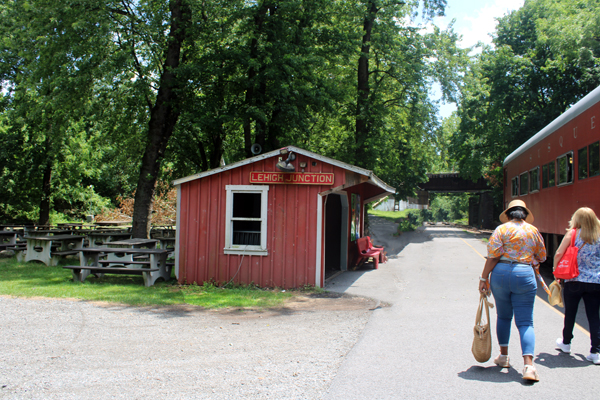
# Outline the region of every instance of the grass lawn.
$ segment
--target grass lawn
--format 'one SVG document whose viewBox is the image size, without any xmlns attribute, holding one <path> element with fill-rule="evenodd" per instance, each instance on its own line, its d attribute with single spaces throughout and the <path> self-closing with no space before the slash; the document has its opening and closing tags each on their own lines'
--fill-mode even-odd
<svg viewBox="0 0 600 400">
<path fill-rule="evenodd" d="M 397 211 L 387 211 L 369 210 L 367 214 L 387 219 L 391 221 L 395 222 L 400 218 L 406 218 L 409 211 L 407 208 L 407 210 Z"/>
<path fill-rule="evenodd" d="M 114 275 L 106 275 L 102 278 L 88 277 L 84 283 L 72 282 L 72 272 L 59 266 L 48 267 L 38 262 L 18 263 L 14 257 L 0 259 L 0 295 L 23 297 L 69 298 L 93 301 L 101 301 L 135 305 L 168 305 L 185 304 L 205 307 L 209 309 L 226 308 L 264 308 L 280 306 L 294 295 L 294 291 L 265 290 L 250 286 L 241 286 L 222 288 L 211 284 L 197 285 L 179 285 L 176 280 L 165 282 L 160 281 L 150 287 L 145 287 L 141 276 Z M 65 261 L 65 266 L 70 262 Z"/>
</svg>

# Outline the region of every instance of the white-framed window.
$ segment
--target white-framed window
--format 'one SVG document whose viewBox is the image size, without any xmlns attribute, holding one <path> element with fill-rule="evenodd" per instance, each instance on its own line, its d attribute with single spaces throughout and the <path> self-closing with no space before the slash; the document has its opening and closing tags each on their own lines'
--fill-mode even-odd
<svg viewBox="0 0 600 400">
<path fill-rule="evenodd" d="M 568 184 L 573 182 L 573 152 L 571 151 L 557 158 L 558 180 L 558 186 Z"/>
<path fill-rule="evenodd" d="M 519 186 L 519 195 L 523 196 L 528 194 L 528 172 L 523 172 L 525 173 L 520 174 L 519 181 L 520 185 Z"/>
<path fill-rule="evenodd" d="M 226 185 L 227 194 L 226 201 L 226 233 L 224 253 L 229 254 L 267 255 L 267 226 L 268 194 L 269 186 L 251 185 Z"/>
<path fill-rule="evenodd" d="M 529 192 L 531 193 L 539 191 L 540 186 L 539 183 L 540 179 L 539 178 L 539 167 L 535 167 L 529 171 Z"/>
<path fill-rule="evenodd" d="M 511 193 L 512 197 L 516 197 L 518 196 L 519 182 L 519 177 L 517 176 L 511 179 Z"/>
</svg>

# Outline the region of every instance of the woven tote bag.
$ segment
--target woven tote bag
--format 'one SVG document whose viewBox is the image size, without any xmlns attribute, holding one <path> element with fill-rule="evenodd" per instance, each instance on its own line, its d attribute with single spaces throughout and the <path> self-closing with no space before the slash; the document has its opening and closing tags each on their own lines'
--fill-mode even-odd
<svg viewBox="0 0 600 400">
<path fill-rule="evenodd" d="M 491 357 L 492 344 L 491 342 L 490 319 L 489 308 L 494 306 L 488 300 L 485 294 L 481 293 L 480 297 L 479 306 L 477 311 L 474 329 L 474 337 L 472 347 L 472 352 L 476 360 L 481 363 L 487 362 Z M 483 315 L 483 311 L 485 309 L 486 317 L 484 321 Z"/>
</svg>

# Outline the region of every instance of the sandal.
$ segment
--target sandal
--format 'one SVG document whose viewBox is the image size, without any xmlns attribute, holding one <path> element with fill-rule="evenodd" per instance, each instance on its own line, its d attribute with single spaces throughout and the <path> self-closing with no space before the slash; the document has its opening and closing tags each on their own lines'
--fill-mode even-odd
<svg viewBox="0 0 600 400">
<path fill-rule="evenodd" d="M 510 368 L 509 357 L 508 355 L 500 355 L 494 359 L 494 363 L 500 367 L 503 368 Z"/>
<path fill-rule="evenodd" d="M 534 381 L 535 382 L 539 381 L 539 376 L 536 369 L 533 365 L 525 365 L 523 371 L 523 376 L 522 376 L 524 380 Z"/>
</svg>

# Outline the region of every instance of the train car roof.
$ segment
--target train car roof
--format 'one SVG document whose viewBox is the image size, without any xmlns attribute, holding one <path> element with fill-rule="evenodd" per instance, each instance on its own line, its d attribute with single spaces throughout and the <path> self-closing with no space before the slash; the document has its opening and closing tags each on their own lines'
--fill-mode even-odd
<svg viewBox="0 0 600 400">
<path fill-rule="evenodd" d="M 533 146 L 538 142 L 548 136 L 559 128 L 567 123 L 585 111 L 600 100 L 600 86 L 587 95 L 545 127 L 505 158 L 503 165 L 505 166 Z"/>
</svg>

